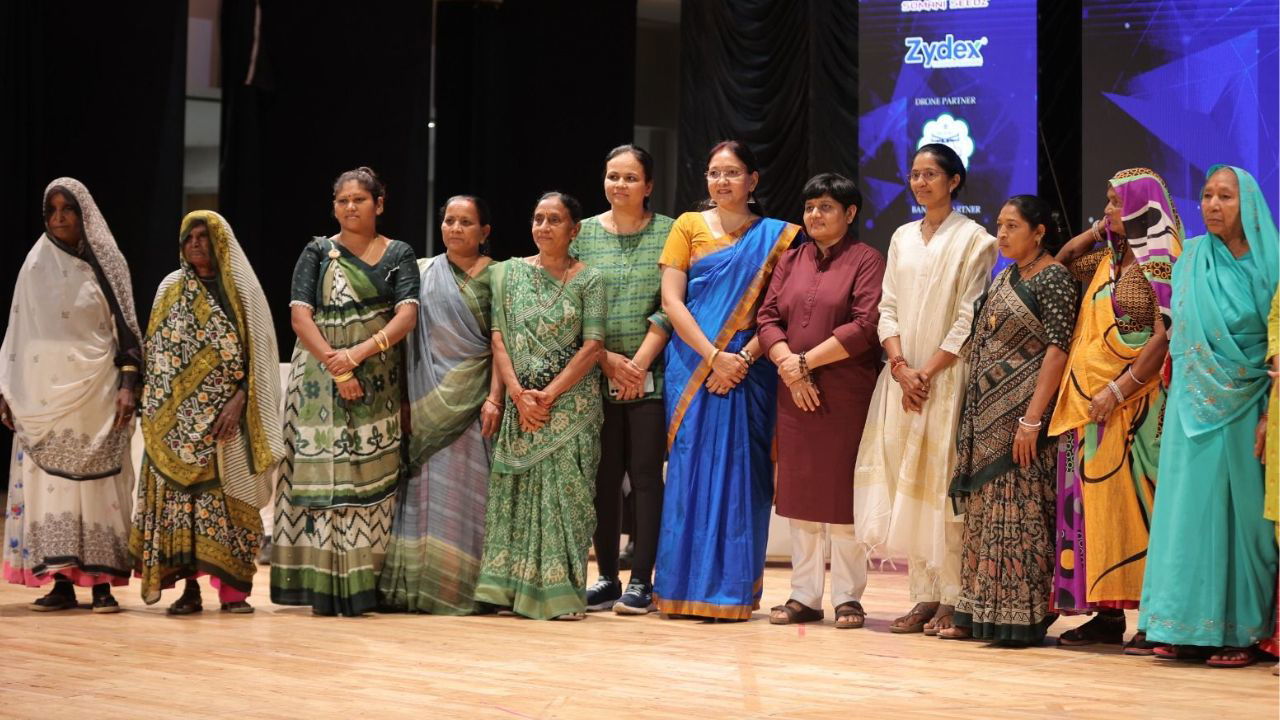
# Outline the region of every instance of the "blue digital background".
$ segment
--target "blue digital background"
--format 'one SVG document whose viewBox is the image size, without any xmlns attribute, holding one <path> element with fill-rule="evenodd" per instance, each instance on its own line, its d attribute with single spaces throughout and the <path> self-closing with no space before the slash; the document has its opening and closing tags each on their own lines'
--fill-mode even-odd
<svg viewBox="0 0 1280 720">
<path fill-rule="evenodd" d="M 972 141 L 967 184 L 956 201 L 956 208 L 991 230 L 1003 202 L 1012 194 L 1037 192 L 1037 96 L 1036 7 L 1035 1 L 993 0 L 983 8 L 955 9 L 960 3 L 936 2 L 927 4 L 948 9 L 904 13 L 902 1 L 862 0 L 859 4 L 860 117 L 859 122 L 860 168 L 859 184 L 868 205 L 860 214 L 861 238 L 885 249 L 894 230 L 903 223 L 919 219 L 920 213 L 906 182 L 910 160 L 928 123 L 946 112 L 965 124 L 951 126 L 961 132 L 945 133 L 954 149 L 967 150 L 964 134 Z M 919 38 L 940 52 L 958 43 L 987 41 L 981 47 L 982 67 L 926 67 L 924 62 L 909 62 L 907 38 Z"/>
<path fill-rule="evenodd" d="M 1083 139 L 1082 194 L 1086 222 L 1102 214 L 1107 179 L 1120 169 L 1137 166 L 1153 168 L 1164 177 L 1189 237 L 1205 232 L 1199 208 L 1199 194 L 1207 168 L 1222 162 L 1243 167 L 1257 178 L 1275 216 L 1277 209 L 1277 108 L 1278 104 L 1277 1 L 1195 2 L 1083 0 Z"/>
</svg>

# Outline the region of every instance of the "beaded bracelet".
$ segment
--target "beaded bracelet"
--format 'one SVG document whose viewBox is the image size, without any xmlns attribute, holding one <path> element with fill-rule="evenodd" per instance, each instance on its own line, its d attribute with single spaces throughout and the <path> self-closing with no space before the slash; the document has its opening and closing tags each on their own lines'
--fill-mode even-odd
<svg viewBox="0 0 1280 720">
<path fill-rule="evenodd" d="M 805 351 L 798 354 L 798 359 L 800 371 L 806 382 L 813 384 L 812 375 L 807 363 L 806 355 Z"/>
</svg>

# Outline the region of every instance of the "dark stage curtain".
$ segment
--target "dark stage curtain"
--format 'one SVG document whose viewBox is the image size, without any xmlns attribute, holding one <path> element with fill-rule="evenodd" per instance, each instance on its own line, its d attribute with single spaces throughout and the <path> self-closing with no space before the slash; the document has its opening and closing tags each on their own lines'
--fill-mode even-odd
<svg viewBox="0 0 1280 720">
<path fill-rule="evenodd" d="M 751 146 L 761 163 L 761 181 L 755 195 L 767 215 L 799 222 L 802 212 L 801 191 L 806 180 L 817 172 L 833 171 L 857 178 L 857 4 L 824 0 L 710 0 L 682 3 L 681 103 L 677 205 L 686 210 L 707 196 L 704 173 L 708 149 L 722 139 L 737 139 Z"/>
<path fill-rule="evenodd" d="M 1102 187 L 1107 178 L 1098 178 L 1098 195 L 1080 198 L 1082 163 L 1082 67 L 1081 44 L 1082 8 L 1080 0 L 1063 0 L 1059 2 L 1041 2 L 1038 6 L 1038 81 L 1039 87 L 1038 112 L 1040 135 L 1038 165 L 1039 195 L 1061 209 L 1070 234 L 1083 230 L 1086 208 L 1099 215 L 1105 198 Z"/>
<path fill-rule="evenodd" d="M 528 222 L 536 201 L 545 190 L 564 190 L 580 199 L 588 216 L 607 210 L 602 187 L 604 157 L 608 150 L 634 137 L 636 0 L 507 0 L 503 2 L 441 2 L 438 15 L 437 76 L 438 88 L 437 205 L 453 194 L 469 193 L 482 196 L 492 205 L 492 255 L 497 259 L 535 253 Z"/>
<path fill-rule="evenodd" d="M 380 231 L 423 252 L 425 240 L 431 3 L 288 2 L 281 0 L 225 0 L 222 14 L 223 113 L 219 203 L 260 279 L 270 304 L 284 361 L 288 359 L 295 337 L 290 325 L 288 304 L 292 271 L 300 251 L 312 237 L 331 235 L 339 229 L 332 215 L 332 181 L 343 171 L 363 165 L 373 167 L 388 185 L 386 209 L 379 222 Z M 254 57 L 255 22 L 257 26 L 257 51 Z"/>
<path fill-rule="evenodd" d="M 18 271 L 33 242 L 43 232 L 42 193 L 49 181 L 62 175 L 78 178 L 89 188 L 131 268 L 139 319 L 144 325 L 158 282 L 177 265 L 177 234 L 181 211 L 187 3 L 51 3 L 34 0 L 0 2 L 0 168 L 0 193 L 11 207 L 0 216 L 0 233 L 4 238 L 0 264 L 0 304 L 8 311 Z M 10 432 L 0 431 L 3 475 L 8 478 Z"/>
</svg>

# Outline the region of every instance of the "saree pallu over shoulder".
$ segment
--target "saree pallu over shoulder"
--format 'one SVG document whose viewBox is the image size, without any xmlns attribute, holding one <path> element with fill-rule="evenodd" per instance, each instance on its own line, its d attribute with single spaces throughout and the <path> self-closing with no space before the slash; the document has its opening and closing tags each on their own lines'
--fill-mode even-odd
<svg viewBox="0 0 1280 720">
<path fill-rule="evenodd" d="M 724 397 L 711 394 L 703 385 L 711 368 L 677 333 L 666 347 L 666 406 L 670 449 L 654 588 L 654 601 L 663 612 L 745 621 L 759 604 L 772 489 L 770 447 L 776 410 L 776 372 L 767 358 L 755 362 L 744 379 Z M 767 217 L 756 222 L 733 245 L 698 258 L 689 269 L 686 304 L 705 336 L 723 352 L 738 352 L 753 336 L 754 313 L 776 263 L 796 238 L 799 227 Z"/>
<path fill-rule="evenodd" d="M 355 402 L 340 398 L 332 378 L 324 366 L 298 343 L 293 356 L 286 410 L 286 431 L 295 433 L 290 481 L 292 506 L 317 509 L 347 506 L 366 507 L 376 505 L 394 494 L 400 474 L 400 417 L 401 348 L 397 346 L 369 357 L 354 372 L 365 394 Z M 314 322 L 332 348 L 346 348 L 362 342 L 387 325 L 393 314 L 394 297 L 383 294 L 356 260 L 343 256 L 324 263 L 318 291 L 325 300 L 314 312 Z"/>
<path fill-rule="evenodd" d="M 1152 328 L 1126 334 L 1119 329 L 1112 294 L 1115 285 L 1112 257 L 1103 259 L 1086 288 L 1048 435 L 1062 436 L 1059 462 L 1058 563 L 1055 571 L 1054 606 L 1067 611 L 1081 611 L 1096 607 L 1135 607 L 1140 599 L 1158 467 L 1160 434 L 1164 417 L 1165 392 L 1156 373 L 1112 411 L 1104 423 L 1096 424 L 1089 420 L 1088 406 L 1093 396 L 1130 368 L 1152 336 Z"/>
<path fill-rule="evenodd" d="M 152 467 L 176 487 L 193 493 L 219 484 L 228 496 L 258 508 L 269 505 L 274 468 L 284 454 L 277 344 L 268 304 L 256 276 L 226 221 L 214 211 L 195 211 L 184 219 L 181 230 L 183 238 L 197 221 L 205 223 L 210 232 L 222 298 L 213 298 L 184 259 L 182 268 L 168 275 L 159 286 L 147 328 L 145 389 L 141 398 L 144 442 Z M 246 395 L 242 432 L 230 440 L 215 443 L 210 431 L 220 409 L 242 386 Z"/>
<path fill-rule="evenodd" d="M 541 389 L 564 368 L 585 341 L 604 339 L 603 312 L 596 327 L 593 308 L 579 307 L 573 299 L 571 286 L 581 283 L 586 303 L 596 294 L 585 290 L 586 285 L 604 283 L 600 271 L 587 266 L 557 289 L 546 288 L 545 293 L 553 296 L 548 304 L 539 294 L 536 301 L 526 301 L 529 287 L 551 286 L 551 282 L 535 274 L 545 272 L 516 257 L 493 267 L 492 278 L 494 304 L 493 329 L 502 334 L 507 352 L 522 386 L 528 389 Z M 520 430 L 515 403 L 506 404 L 493 456 L 493 472 L 510 475 L 524 473 L 584 433 L 596 433 L 603 421 L 599 370 L 594 365 L 577 383 L 558 398 L 545 425 L 535 435 Z M 523 291 L 515 292 L 511 286 L 516 283 L 524 285 Z"/>
<path fill-rule="evenodd" d="M 766 288 L 770 273 L 784 252 L 791 246 L 800 230 L 799 226 L 771 218 L 761 218 L 732 246 L 709 254 L 693 263 L 689 270 L 685 304 L 706 337 L 720 350 L 727 350 L 731 339 L 741 328 L 753 325 L 754 311 Z M 691 404 L 703 390 L 703 384 L 710 372 L 710 365 L 677 334 L 672 336 L 665 353 L 666 367 L 665 382 L 670 391 L 666 395 L 668 418 L 668 448 L 672 445 Z"/>
<path fill-rule="evenodd" d="M 418 468 L 434 453 L 448 446 L 474 424 L 489 390 L 492 359 L 489 331 L 489 282 L 472 280 L 460 288 L 447 257 L 442 254 L 428 259 L 418 259 L 424 301 L 418 304 L 418 323 L 406 346 L 406 378 L 411 406 L 412 434 L 409 441 L 409 460 L 411 468 Z M 487 276 L 493 271 L 486 269 L 481 273 Z"/>
</svg>

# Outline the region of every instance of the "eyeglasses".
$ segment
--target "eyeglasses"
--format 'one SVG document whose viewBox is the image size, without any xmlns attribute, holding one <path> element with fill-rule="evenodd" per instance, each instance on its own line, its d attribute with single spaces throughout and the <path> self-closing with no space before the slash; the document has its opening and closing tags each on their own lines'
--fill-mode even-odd
<svg viewBox="0 0 1280 720">
<path fill-rule="evenodd" d="M 907 178 L 912 182 L 922 179 L 927 183 L 930 183 L 939 178 L 944 176 L 944 173 L 943 173 L 930 169 L 929 170 L 919 171 L 912 171 Z"/>
<path fill-rule="evenodd" d="M 745 175 L 745 171 L 738 168 L 731 168 L 723 170 L 717 169 L 706 170 L 705 177 L 712 181 L 717 181 L 723 178 L 731 181 L 740 179 Z"/>
</svg>

